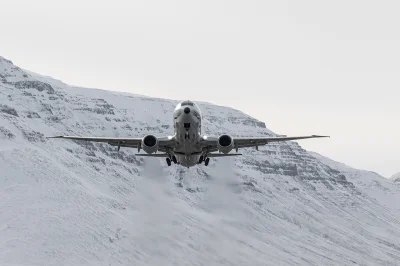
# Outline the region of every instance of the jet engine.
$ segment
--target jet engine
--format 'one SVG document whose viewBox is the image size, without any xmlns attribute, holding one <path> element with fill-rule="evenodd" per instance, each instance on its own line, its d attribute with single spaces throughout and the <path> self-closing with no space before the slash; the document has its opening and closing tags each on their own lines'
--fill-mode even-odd
<svg viewBox="0 0 400 266">
<path fill-rule="evenodd" d="M 156 152 L 158 149 L 158 141 L 156 137 L 152 135 L 146 135 L 142 140 L 142 147 L 145 152 L 150 154 Z"/>
<path fill-rule="evenodd" d="M 219 151 L 225 154 L 230 152 L 234 147 L 234 142 L 232 137 L 228 135 L 221 135 L 218 139 L 217 147 Z"/>
</svg>

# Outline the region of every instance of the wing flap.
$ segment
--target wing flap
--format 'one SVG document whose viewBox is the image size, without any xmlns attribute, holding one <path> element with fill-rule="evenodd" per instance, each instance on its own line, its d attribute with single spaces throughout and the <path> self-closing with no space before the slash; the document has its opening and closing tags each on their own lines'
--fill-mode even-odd
<svg viewBox="0 0 400 266">
<path fill-rule="evenodd" d="M 69 136 L 55 136 L 53 137 L 48 137 L 46 138 L 53 139 L 65 139 L 81 141 L 87 141 L 100 142 L 107 143 L 113 146 L 125 147 L 134 148 L 139 147 L 142 141 L 142 138 L 116 138 L 110 137 L 112 138 L 106 137 L 91 137 Z M 163 137 L 157 138 L 159 143 L 159 150 L 165 150 L 165 147 L 173 147 L 175 144 L 175 140 L 173 137 L 169 136 L 167 137 Z"/>
<path fill-rule="evenodd" d="M 223 157 L 238 156 L 242 155 L 243 154 L 237 153 L 229 153 L 225 154 L 221 153 L 210 153 L 206 156 L 209 157 Z"/>
<path fill-rule="evenodd" d="M 164 153 L 160 153 L 158 154 L 135 154 L 135 156 L 146 157 L 169 157 L 168 154 Z"/>
<path fill-rule="evenodd" d="M 101 142 L 112 143 L 116 143 L 120 142 L 122 144 L 127 143 L 136 143 L 141 142 L 142 139 L 140 138 L 113 138 L 93 137 L 89 137 L 69 136 L 55 136 L 53 137 L 48 137 L 46 138 L 61 139 L 68 139 L 73 140 L 88 141 Z"/>
</svg>

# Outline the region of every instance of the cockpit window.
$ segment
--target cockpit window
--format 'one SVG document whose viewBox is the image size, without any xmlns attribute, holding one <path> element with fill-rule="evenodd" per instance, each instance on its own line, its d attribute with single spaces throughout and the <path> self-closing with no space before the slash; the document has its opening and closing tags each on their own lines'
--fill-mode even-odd
<svg viewBox="0 0 400 266">
<path fill-rule="evenodd" d="M 184 102 L 180 105 L 184 106 L 189 105 L 189 106 L 193 106 L 195 105 L 191 102 Z"/>
</svg>

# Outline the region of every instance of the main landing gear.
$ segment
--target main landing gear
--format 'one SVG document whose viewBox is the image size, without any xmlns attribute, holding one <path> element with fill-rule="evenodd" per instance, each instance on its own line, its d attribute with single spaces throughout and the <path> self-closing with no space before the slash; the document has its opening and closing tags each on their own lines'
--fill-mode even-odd
<svg viewBox="0 0 400 266">
<path fill-rule="evenodd" d="M 205 160 L 204 159 L 204 157 L 202 154 L 199 159 L 199 162 L 198 163 L 200 164 L 204 161 L 205 165 L 206 166 L 208 166 L 210 160 L 211 159 L 207 157 Z"/>
<path fill-rule="evenodd" d="M 177 164 L 177 161 L 176 156 L 172 156 L 172 162 L 174 162 L 174 164 Z M 170 166 L 171 166 L 171 159 L 170 158 L 166 158 L 167 165 Z"/>
</svg>

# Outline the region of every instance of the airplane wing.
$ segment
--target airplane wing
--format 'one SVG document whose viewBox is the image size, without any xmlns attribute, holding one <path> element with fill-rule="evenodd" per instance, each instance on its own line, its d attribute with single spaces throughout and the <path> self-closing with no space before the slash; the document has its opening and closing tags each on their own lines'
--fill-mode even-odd
<svg viewBox="0 0 400 266">
<path fill-rule="evenodd" d="M 250 137 L 246 138 L 240 137 L 232 137 L 235 147 L 233 147 L 237 150 L 239 148 L 251 147 L 255 147 L 258 149 L 259 146 L 269 144 L 267 143 L 274 142 L 285 141 L 305 139 L 316 138 L 321 138 L 328 137 L 330 136 L 311 135 L 309 136 L 304 136 L 282 137 Z M 212 137 L 207 137 L 201 142 L 202 146 L 204 146 L 210 151 L 208 152 L 218 151 L 217 146 L 218 138 Z"/>
<path fill-rule="evenodd" d="M 317 138 L 330 137 L 328 136 L 312 135 L 310 136 L 304 136 L 284 137 L 261 137 L 241 138 L 233 138 L 235 144 L 236 142 L 239 147 L 251 147 L 263 145 L 267 144 L 271 142 L 287 141 L 304 139 Z"/>
<path fill-rule="evenodd" d="M 113 138 L 95 137 L 91 137 L 69 136 L 55 136 L 53 137 L 47 137 L 50 138 L 61 139 L 65 139 L 81 141 L 89 141 L 107 143 L 110 145 L 114 146 L 123 147 L 138 148 L 139 151 L 141 147 L 142 138 Z M 157 138 L 157 139 L 159 143 L 159 150 L 163 150 L 166 146 L 170 146 L 174 144 L 173 138 L 171 137 L 160 137 L 162 138 Z"/>
</svg>

